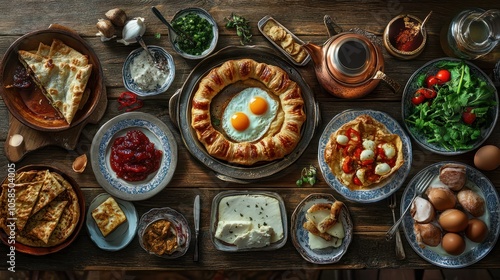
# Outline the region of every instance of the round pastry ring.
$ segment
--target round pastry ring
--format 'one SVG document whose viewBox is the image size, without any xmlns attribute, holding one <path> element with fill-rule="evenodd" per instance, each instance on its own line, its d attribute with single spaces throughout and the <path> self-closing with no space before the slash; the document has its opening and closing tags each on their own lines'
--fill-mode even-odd
<svg viewBox="0 0 500 280">
<path fill-rule="evenodd" d="M 210 155 L 233 164 L 251 165 L 261 161 L 270 161 L 282 158 L 293 151 L 300 140 L 301 134 L 301 127 L 305 121 L 304 102 L 302 98 L 300 86 L 290 79 L 286 72 L 279 67 L 265 63 L 258 62 L 252 59 L 241 59 L 237 60 L 228 60 L 220 66 L 213 69 L 201 79 L 200 85 L 193 97 L 191 110 L 192 126 L 196 133 L 198 139 L 205 147 Z M 271 136 L 266 136 L 256 142 L 234 142 L 228 139 L 219 131 L 213 127 L 210 113 L 211 101 L 225 87 L 239 81 L 253 79 L 262 83 L 270 92 L 278 97 L 284 113 L 284 121 L 279 132 Z M 263 153 L 267 147 L 276 149 L 270 153 Z M 226 74 L 231 70 L 237 69 L 238 73 L 233 72 Z M 237 151 L 242 153 L 232 153 L 227 151 Z M 209 152 L 216 146 L 215 152 Z M 295 141 L 285 142 L 290 139 Z M 261 151 L 256 153 L 260 147 Z M 227 153 L 231 158 L 226 157 Z M 228 79 L 220 79 L 220 77 Z"/>
</svg>

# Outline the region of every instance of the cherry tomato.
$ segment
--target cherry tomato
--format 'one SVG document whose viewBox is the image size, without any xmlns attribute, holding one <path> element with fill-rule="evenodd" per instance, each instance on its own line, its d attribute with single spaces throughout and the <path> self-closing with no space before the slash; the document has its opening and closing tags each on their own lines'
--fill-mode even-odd
<svg viewBox="0 0 500 280">
<path fill-rule="evenodd" d="M 439 83 L 439 80 L 434 76 L 428 76 L 426 80 L 426 84 L 427 88 L 432 88 L 437 84 Z"/>
<path fill-rule="evenodd" d="M 414 105 L 418 105 L 425 101 L 426 98 L 425 97 L 418 89 L 417 91 L 414 95 L 411 100 Z"/>
<path fill-rule="evenodd" d="M 434 89 L 426 88 L 428 89 L 422 89 L 422 94 L 428 99 L 432 99 L 436 97 L 437 93 Z"/>
<path fill-rule="evenodd" d="M 462 114 L 462 118 L 465 123 L 470 125 L 471 124 L 475 121 L 476 117 L 475 113 L 471 112 L 473 108 L 469 107 L 467 107 Z"/>
<path fill-rule="evenodd" d="M 435 76 L 438 80 L 438 82 L 440 85 L 445 83 L 451 80 L 451 74 L 448 70 L 444 69 L 440 69 Z"/>
<path fill-rule="evenodd" d="M 360 146 L 356 148 L 353 155 L 355 159 L 360 159 L 360 156 L 363 150 L 364 149 Z"/>
</svg>

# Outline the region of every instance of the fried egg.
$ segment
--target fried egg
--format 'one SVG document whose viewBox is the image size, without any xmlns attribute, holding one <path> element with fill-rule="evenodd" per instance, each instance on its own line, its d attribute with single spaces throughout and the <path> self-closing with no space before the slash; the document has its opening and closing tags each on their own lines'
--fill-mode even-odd
<svg viewBox="0 0 500 280">
<path fill-rule="evenodd" d="M 256 87 L 251 87 L 243 90 L 232 98 L 225 108 L 222 117 L 222 127 L 227 136 L 233 140 L 239 142 L 252 142 L 257 140 L 264 136 L 268 130 L 277 114 L 279 102 L 275 100 L 265 91 Z"/>
</svg>

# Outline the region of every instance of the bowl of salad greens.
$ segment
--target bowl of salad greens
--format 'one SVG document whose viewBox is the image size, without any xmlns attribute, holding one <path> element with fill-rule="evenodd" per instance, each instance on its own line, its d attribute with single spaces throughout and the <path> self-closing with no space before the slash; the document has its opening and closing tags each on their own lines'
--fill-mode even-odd
<svg viewBox="0 0 500 280">
<path fill-rule="evenodd" d="M 174 50 L 183 57 L 189 59 L 201 59 L 213 52 L 217 44 L 218 38 L 218 28 L 215 20 L 205 9 L 192 7 L 190 8 L 182 9 L 175 14 L 171 22 L 171 26 L 174 28 L 174 32 L 169 32 L 170 40 Z"/>
<path fill-rule="evenodd" d="M 480 69 L 470 62 L 453 58 L 439 58 L 426 63 L 411 76 L 404 89 L 402 100 L 402 117 L 407 130 L 413 139 L 423 148 L 435 153 L 445 155 L 459 155 L 478 148 L 490 135 L 495 126 L 499 112 L 499 99 L 497 91 L 489 77 Z"/>
</svg>

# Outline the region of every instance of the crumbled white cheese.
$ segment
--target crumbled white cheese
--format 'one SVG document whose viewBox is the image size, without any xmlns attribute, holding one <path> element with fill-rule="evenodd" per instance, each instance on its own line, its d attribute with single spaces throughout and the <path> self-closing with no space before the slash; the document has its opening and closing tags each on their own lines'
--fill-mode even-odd
<svg viewBox="0 0 500 280">
<path fill-rule="evenodd" d="M 169 74 L 169 69 L 161 70 L 156 67 L 154 63 L 145 50 L 144 50 L 137 56 L 136 56 L 130 64 L 130 73 L 132 78 L 137 86 L 143 90 L 150 91 L 154 90 L 162 86 L 166 80 Z"/>
<path fill-rule="evenodd" d="M 235 195 L 222 198 L 219 204 L 218 213 L 218 222 L 215 237 L 227 243 L 236 245 L 240 248 L 249 248 L 249 246 L 259 246 L 267 242 L 267 235 L 269 235 L 269 244 L 276 242 L 282 239 L 284 235 L 279 201 L 275 198 L 264 195 Z M 229 237 L 230 231 L 234 234 Z"/>
<path fill-rule="evenodd" d="M 234 244 L 240 249 L 251 248 L 259 248 L 264 247 L 270 245 L 271 241 L 271 237 L 273 232 L 272 228 L 268 226 L 262 226 L 257 229 L 253 229 L 239 236 L 234 240 Z"/>
</svg>

